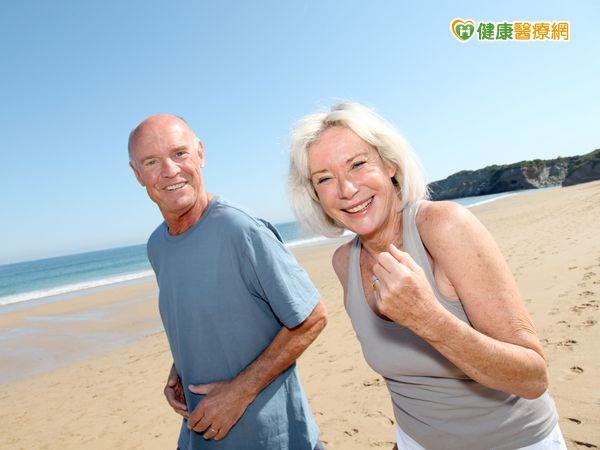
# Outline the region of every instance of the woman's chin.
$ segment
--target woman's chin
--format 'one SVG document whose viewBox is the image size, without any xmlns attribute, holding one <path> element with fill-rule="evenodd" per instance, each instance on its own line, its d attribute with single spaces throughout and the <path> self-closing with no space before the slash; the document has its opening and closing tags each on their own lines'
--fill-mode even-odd
<svg viewBox="0 0 600 450">
<path fill-rule="evenodd" d="M 377 232 L 377 227 L 373 224 L 368 222 L 358 223 L 351 223 L 346 222 L 343 227 L 354 233 L 360 236 L 368 236 L 373 234 Z"/>
</svg>

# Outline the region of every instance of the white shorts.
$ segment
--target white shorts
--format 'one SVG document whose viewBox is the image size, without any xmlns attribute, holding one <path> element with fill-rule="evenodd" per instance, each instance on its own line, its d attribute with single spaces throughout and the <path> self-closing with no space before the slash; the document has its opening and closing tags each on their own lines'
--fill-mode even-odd
<svg viewBox="0 0 600 450">
<path fill-rule="evenodd" d="M 561 431 L 558 422 L 557 423 L 550 433 L 540 441 L 531 445 L 517 449 L 520 450 L 568 450 Z M 419 444 L 407 434 L 398 426 L 396 426 L 396 433 L 397 445 L 399 450 L 427 450 Z"/>
</svg>

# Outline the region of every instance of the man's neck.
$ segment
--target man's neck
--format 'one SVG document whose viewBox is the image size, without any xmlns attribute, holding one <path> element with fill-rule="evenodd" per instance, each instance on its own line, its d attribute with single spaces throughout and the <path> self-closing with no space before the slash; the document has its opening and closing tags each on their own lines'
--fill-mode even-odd
<svg viewBox="0 0 600 450">
<path fill-rule="evenodd" d="M 188 210 L 182 214 L 174 215 L 163 215 L 168 228 L 169 234 L 175 236 L 182 234 L 199 221 L 214 196 L 210 193 L 205 191 L 204 195 L 200 195 L 196 203 Z"/>
</svg>

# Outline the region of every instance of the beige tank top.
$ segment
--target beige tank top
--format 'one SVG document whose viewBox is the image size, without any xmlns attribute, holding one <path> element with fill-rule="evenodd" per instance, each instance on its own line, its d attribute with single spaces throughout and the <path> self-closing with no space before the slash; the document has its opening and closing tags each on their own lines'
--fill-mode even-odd
<svg viewBox="0 0 600 450">
<path fill-rule="evenodd" d="M 402 430 L 427 449 L 515 449 L 536 443 L 550 433 L 558 419 L 554 402 L 547 392 L 537 399 L 529 400 L 504 392 L 488 388 L 471 379 L 426 342 L 407 328 L 381 318 L 375 314 L 367 303 L 361 282 L 360 261 L 361 243 L 357 236 L 353 241 L 349 257 L 347 295 L 345 301 L 346 308 L 368 364 L 385 379 L 392 401 L 395 417 Z M 470 323 L 460 301 L 446 299 L 438 290 L 428 258 L 416 225 L 416 217 L 420 202 L 407 206 L 403 211 L 403 249 L 423 268 L 438 301 L 448 310 L 462 321 Z"/>
</svg>

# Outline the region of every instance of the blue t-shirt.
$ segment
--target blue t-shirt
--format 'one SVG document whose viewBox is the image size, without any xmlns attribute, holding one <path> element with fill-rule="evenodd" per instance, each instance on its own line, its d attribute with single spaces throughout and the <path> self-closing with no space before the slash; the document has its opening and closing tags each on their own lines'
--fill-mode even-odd
<svg viewBox="0 0 600 450">
<path fill-rule="evenodd" d="M 204 396 L 191 393 L 186 387 L 190 384 L 201 384 L 232 379 L 257 358 L 271 342 L 283 326 L 291 328 L 303 322 L 319 301 L 319 294 L 304 271 L 266 223 L 250 216 L 243 211 L 219 198 L 214 198 L 198 221 L 181 235 L 171 236 L 165 222 L 155 230 L 148 241 L 148 256 L 159 284 L 159 308 L 177 370 L 181 378 L 189 411 L 193 410 Z M 280 375 L 258 395 L 222 441 L 204 440 L 201 434 L 188 430 L 186 420 L 182 425 L 178 445 L 182 449 L 313 449 L 317 442 L 318 428 L 314 422 L 294 365 Z"/>
</svg>

